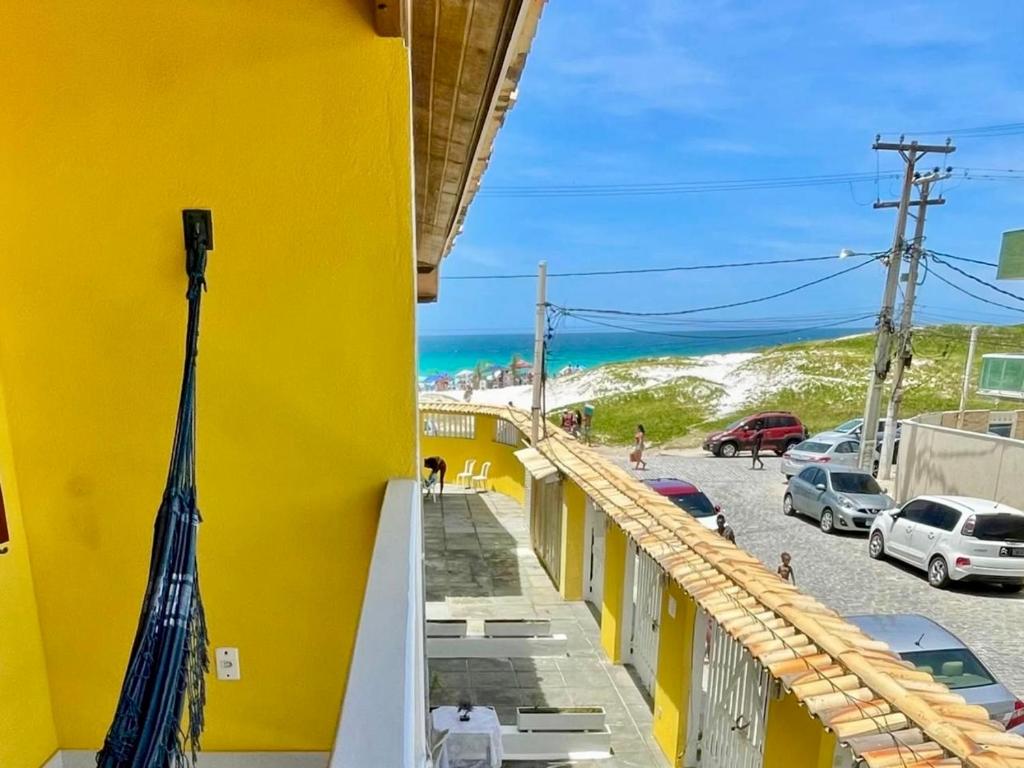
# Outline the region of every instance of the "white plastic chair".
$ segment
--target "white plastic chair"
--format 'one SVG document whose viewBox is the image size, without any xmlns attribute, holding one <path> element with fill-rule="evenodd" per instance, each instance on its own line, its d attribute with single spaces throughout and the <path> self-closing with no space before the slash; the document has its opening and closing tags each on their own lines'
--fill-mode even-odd
<svg viewBox="0 0 1024 768">
<path fill-rule="evenodd" d="M 480 485 L 479 491 L 487 492 L 486 484 L 491 463 L 490 461 L 482 463 L 481 473 L 471 477 L 471 488 L 475 489 L 478 484 Z"/>
<path fill-rule="evenodd" d="M 472 487 L 473 473 L 475 465 L 475 460 L 467 460 L 465 466 L 464 471 L 460 473 L 456 476 L 456 482 L 464 487 L 468 488 Z"/>
<path fill-rule="evenodd" d="M 436 476 L 432 479 L 423 479 L 423 495 L 426 497 L 432 497 L 432 502 L 437 503 L 438 499 L 440 484 Z"/>
</svg>

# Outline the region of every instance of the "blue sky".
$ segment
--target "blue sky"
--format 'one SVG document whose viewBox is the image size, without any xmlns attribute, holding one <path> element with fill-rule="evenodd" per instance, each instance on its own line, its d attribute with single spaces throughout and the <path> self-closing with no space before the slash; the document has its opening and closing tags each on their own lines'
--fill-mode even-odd
<svg viewBox="0 0 1024 768">
<path fill-rule="evenodd" d="M 530 331 L 535 288 L 532 281 L 450 281 L 443 276 L 535 271 L 538 260 L 546 259 L 552 272 L 830 255 L 845 247 L 860 251 L 881 251 L 891 244 L 896 212 L 871 208 L 876 193 L 875 179 L 851 185 L 655 196 L 514 198 L 486 193 L 499 187 L 636 183 L 799 176 L 903 169 L 896 154 L 871 151 L 875 133 L 895 139 L 897 134 L 1024 122 L 1024 51 L 1017 33 L 1024 28 L 1024 2 L 942 0 L 869 6 L 860 2 L 681 0 L 638 2 L 549 0 L 513 108 L 498 138 L 490 167 L 453 251 L 443 265 L 440 301 L 419 309 L 420 332 Z M 549 299 L 557 305 L 665 311 L 756 297 L 827 274 L 845 265 L 839 261 L 725 271 L 551 280 Z M 1024 182 L 965 180 L 945 182 L 946 204 L 928 212 L 927 246 L 937 251 L 994 261 L 1003 230 L 1024 227 Z M 839 318 L 877 311 L 883 279 L 881 267 L 870 266 L 816 288 L 765 304 L 699 316 L 715 322 L 770 317 L 807 317 L 827 313 Z M 1022 322 L 1024 316 L 977 302 L 932 279 L 919 290 L 922 321 Z M 1024 133 L 1002 137 L 953 138 L 958 149 L 947 161 L 956 168 L 1024 168 Z M 898 182 L 882 179 L 876 191 L 884 200 L 898 195 Z M 972 266 L 969 271 L 994 281 L 994 269 Z M 1024 294 L 1024 283 L 1004 283 L 1005 288 Z M 1000 299 L 977 284 L 971 290 Z M 947 162 L 935 155 L 923 165 Z M 945 137 L 919 135 L 932 143 Z"/>
</svg>

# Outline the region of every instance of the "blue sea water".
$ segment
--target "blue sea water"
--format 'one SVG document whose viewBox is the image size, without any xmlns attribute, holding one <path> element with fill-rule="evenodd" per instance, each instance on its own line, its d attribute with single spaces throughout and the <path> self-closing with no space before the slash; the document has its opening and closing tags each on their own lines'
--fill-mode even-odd
<svg viewBox="0 0 1024 768">
<path fill-rule="evenodd" d="M 860 332 L 865 329 L 829 328 L 814 331 L 774 330 L 753 330 L 692 331 L 684 338 L 613 332 L 568 332 L 555 335 L 549 345 L 548 369 L 555 371 L 566 365 L 577 365 L 589 368 L 605 363 L 674 355 L 692 356 L 753 350 L 796 341 L 835 338 Z M 460 370 L 471 369 L 480 361 L 507 366 L 515 353 L 529 361 L 533 356 L 533 337 L 529 334 L 480 334 L 476 335 L 424 335 L 419 338 L 419 375 L 442 373 L 453 374 Z"/>
</svg>

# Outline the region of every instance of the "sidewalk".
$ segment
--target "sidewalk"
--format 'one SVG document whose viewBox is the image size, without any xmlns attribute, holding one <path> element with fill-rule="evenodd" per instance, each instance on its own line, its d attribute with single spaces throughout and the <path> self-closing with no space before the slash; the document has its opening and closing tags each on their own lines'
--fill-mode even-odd
<svg viewBox="0 0 1024 768">
<path fill-rule="evenodd" d="M 505 763 L 516 768 L 535 768 L 569 765 L 591 768 L 667 768 L 668 764 L 653 738 L 651 706 L 640 693 L 627 668 L 609 663 L 600 646 L 598 624 L 586 603 L 563 601 L 530 548 L 523 508 L 513 499 L 493 492 L 479 495 L 449 488 L 439 502 L 424 502 L 427 619 L 551 618 L 553 632 L 567 635 L 567 657 L 511 659 L 437 659 L 430 662 L 431 706 L 456 704 L 460 699 L 495 707 L 502 725 L 514 725 L 516 706 L 600 705 L 605 708 L 612 733 L 613 758 L 571 763 Z"/>
</svg>

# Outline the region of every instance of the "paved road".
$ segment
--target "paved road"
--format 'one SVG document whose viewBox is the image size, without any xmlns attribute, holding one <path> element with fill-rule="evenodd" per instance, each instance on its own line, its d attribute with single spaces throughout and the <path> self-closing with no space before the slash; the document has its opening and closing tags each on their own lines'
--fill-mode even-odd
<svg viewBox="0 0 1024 768">
<path fill-rule="evenodd" d="M 798 586 L 843 614 L 915 612 L 925 614 L 950 629 L 973 648 L 986 665 L 1018 696 L 1024 698 L 1024 593 L 1009 595 L 998 588 L 981 585 L 955 586 L 947 590 L 931 589 L 923 573 L 889 561 L 875 561 L 868 558 L 865 534 L 824 535 L 810 518 L 784 516 L 780 510 L 785 487 L 777 457 L 765 457 L 765 471 L 751 471 L 749 455 L 727 460 L 693 452 L 688 455 L 650 454 L 647 472 L 634 473 L 640 477 L 677 477 L 697 483 L 714 502 L 721 505 L 737 535 L 737 543 L 775 568 L 782 550 L 791 552 Z M 608 455 L 626 467 L 624 450 Z"/>
</svg>

